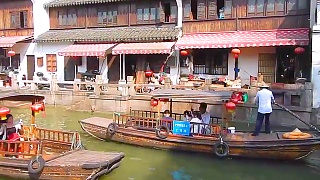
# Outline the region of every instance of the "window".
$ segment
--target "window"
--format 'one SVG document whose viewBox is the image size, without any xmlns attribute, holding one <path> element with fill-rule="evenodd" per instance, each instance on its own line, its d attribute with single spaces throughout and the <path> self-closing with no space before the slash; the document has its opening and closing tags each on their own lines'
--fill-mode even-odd
<svg viewBox="0 0 320 180">
<path fill-rule="evenodd" d="M 267 9 L 266 9 L 268 13 L 270 12 L 274 12 L 275 10 L 275 0 L 267 0 Z"/>
<path fill-rule="evenodd" d="M 155 23 L 156 20 L 160 19 L 159 12 L 159 8 L 155 6 L 140 6 L 142 7 L 138 7 L 136 13 L 137 11 L 137 19 L 138 23 Z"/>
<path fill-rule="evenodd" d="M 277 14 L 284 14 L 285 8 L 285 0 L 276 0 L 275 6 Z"/>
<path fill-rule="evenodd" d="M 69 10 L 67 9 L 63 11 L 58 11 L 58 20 L 59 26 L 76 26 L 77 24 L 77 14 L 76 10 Z"/>
<path fill-rule="evenodd" d="M 248 9 L 247 13 L 248 11 L 248 16 L 263 16 L 264 14 L 265 4 L 265 0 L 248 0 L 247 9 Z"/>
<path fill-rule="evenodd" d="M 221 19 L 231 17 L 232 11 L 232 0 L 217 0 L 217 6 L 218 18 Z"/>
<path fill-rule="evenodd" d="M 110 8 L 111 9 L 103 8 L 98 10 L 98 24 L 101 25 L 108 25 L 117 24 L 117 17 L 118 13 L 117 10 L 113 10 Z"/>
<path fill-rule="evenodd" d="M 28 11 L 12 11 L 14 12 L 10 12 L 10 27 L 13 28 L 27 28 L 27 23 L 28 23 L 27 21 Z"/>
<path fill-rule="evenodd" d="M 55 54 L 47 54 L 46 57 L 47 67 L 47 71 L 50 72 L 56 72 L 57 70 L 57 59 Z"/>
<path fill-rule="evenodd" d="M 193 56 L 194 66 L 194 73 L 197 74 L 201 74 L 220 75 L 227 75 L 228 73 L 228 51 L 220 50 L 204 49 L 206 50 L 199 50 L 194 52 L 194 58 Z M 211 51 L 209 56 L 205 54 L 209 54 L 204 51 Z"/>
<path fill-rule="evenodd" d="M 183 14 L 184 18 L 189 19 L 190 18 L 191 8 L 191 4 L 189 3 L 185 3 L 187 4 L 184 4 Z"/>
</svg>

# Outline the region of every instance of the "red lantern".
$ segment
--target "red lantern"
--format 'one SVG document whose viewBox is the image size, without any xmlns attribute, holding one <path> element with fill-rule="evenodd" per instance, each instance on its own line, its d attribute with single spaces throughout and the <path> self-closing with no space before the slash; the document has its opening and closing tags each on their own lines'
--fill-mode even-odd
<svg viewBox="0 0 320 180">
<path fill-rule="evenodd" d="M 147 70 L 145 73 L 146 77 L 151 77 L 153 74 L 154 73 L 150 70 Z"/>
<path fill-rule="evenodd" d="M 240 49 L 234 48 L 236 49 L 232 49 L 232 51 L 230 51 L 234 54 L 237 54 L 238 56 L 241 52 Z"/>
<path fill-rule="evenodd" d="M 229 102 L 225 104 L 225 109 L 226 107 L 227 112 L 231 113 L 235 112 L 236 106 L 236 104 L 232 102 Z"/>
<path fill-rule="evenodd" d="M 7 116 L 10 112 L 10 109 L 5 107 L 1 107 L 0 110 L 0 114 L 1 120 L 6 120 L 7 119 L 6 114 Z"/>
<path fill-rule="evenodd" d="M 157 106 L 158 104 L 158 100 L 154 99 L 151 99 L 150 105 L 153 107 Z"/>
<path fill-rule="evenodd" d="M 15 55 L 16 54 L 15 51 L 11 51 L 13 50 L 10 51 L 6 54 L 9 54 L 7 55 L 11 57 Z"/>
<path fill-rule="evenodd" d="M 236 59 L 240 56 L 238 54 L 234 54 L 234 58 Z"/>
<path fill-rule="evenodd" d="M 294 53 L 297 55 L 300 55 L 304 53 L 305 51 L 305 49 L 301 47 L 298 47 L 294 49 Z"/>
<path fill-rule="evenodd" d="M 37 103 L 35 105 L 34 103 L 31 107 L 31 109 L 34 113 L 35 112 L 36 115 L 39 114 L 39 111 L 44 111 L 44 107 L 43 104 Z"/>
<path fill-rule="evenodd" d="M 187 56 L 188 54 L 189 53 L 185 50 L 183 50 L 180 52 L 182 56 Z"/>
</svg>

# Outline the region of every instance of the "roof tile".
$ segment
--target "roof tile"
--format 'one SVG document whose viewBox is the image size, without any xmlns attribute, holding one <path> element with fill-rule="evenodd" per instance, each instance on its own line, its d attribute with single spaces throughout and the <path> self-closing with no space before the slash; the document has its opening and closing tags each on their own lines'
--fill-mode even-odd
<svg viewBox="0 0 320 180">
<path fill-rule="evenodd" d="M 91 4 L 106 3 L 115 2 L 128 1 L 126 0 L 52 0 L 44 4 L 45 9 L 46 8 L 57 7 L 69 6 L 82 5 Z"/>
</svg>

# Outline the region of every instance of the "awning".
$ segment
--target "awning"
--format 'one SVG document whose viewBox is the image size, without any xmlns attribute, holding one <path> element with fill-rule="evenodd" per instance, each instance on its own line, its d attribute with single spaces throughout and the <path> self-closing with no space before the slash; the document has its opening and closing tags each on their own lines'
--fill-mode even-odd
<svg viewBox="0 0 320 180">
<path fill-rule="evenodd" d="M 3 48 L 10 48 L 14 46 L 17 42 L 25 40 L 28 38 L 32 37 L 30 36 L 3 36 L 5 37 L 0 37 L 0 47 Z"/>
<path fill-rule="evenodd" d="M 116 45 L 114 44 L 73 44 L 75 45 L 71 45 L 59 51 L 58 50 L 58 55 L 61 56 L 104 56 L 106 51 Z"/>
<path fill-rule="evenodd" d="M 176 46 L 177 49 L 217 48 L 245 47 L 252 47 L 273 46 L 296 45 L 309 45 L 309 29 L 302 28 L 304 29 L 285 29 L 269 30 L 247 31 L 218 32 L 212 33 L 205 33 L 187 34 L 177 41 Z"/>
<path fill-rule="evenodd" d="M 175 42 L 155 42 L 153 43 L 123 43 L 119 44 L 115 47 L 112 50 L 112 54 L 170 54 L 172 51 L 172 47 L 174 46 Z"/>
</svg>

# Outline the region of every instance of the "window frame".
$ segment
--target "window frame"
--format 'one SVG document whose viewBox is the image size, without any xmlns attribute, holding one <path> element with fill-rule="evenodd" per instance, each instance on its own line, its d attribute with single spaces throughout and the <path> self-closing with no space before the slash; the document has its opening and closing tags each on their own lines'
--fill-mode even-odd
<svg viewBox="0 0 320 180">
<path fill-rule="evenodd" d="M 46 68 L 48 72 L 57 72 L 57 55 L 55 54 L 46 54 Z"/>
<path fill-rule="evenodd" d="M 229 56 L 229 52 L 226 50 L 220 50 L 211 54 L 207 54 L 203 56 L 204 60 L 203 62 L 197 62 L 193 56 L 194 64 L 194 74 L 198 74 L 217 75 L 228 75 L 228 66 L 229 66 L 228 62 Z M 204 68 L 204 74 L 203 71 L 199 72 L 197 72 L 197 69 L 199 65 L 199 68 Z M 222 61 L 219 63 L 223 64 L 221 66 L 216 64 L 219 64 L 218 61 Z M 223 58 L 224 59 L 219 59 L 219 56 Z M 206 64 L 209 63 L 211 64 Z M 221 73 L 218 72 L 220 71 Z"/>
<path fill-rule="evenodd" d="M 78 11 L 75 9 L 65 8 L 65 9 L 57 11 L 58 27 L 77 27 L 78 21 Z"/>
<path fill-rule="evenodd" d="M 107 26 L 116 25 L 118 24 L 118 20 L 119 10 L 117 6 L 104 6 L 97 9 L 97 24 L 100 26 Z M 106 15 L 106 17 L 102 18 L 104 17 L 99 16 L 99 13 L 105 13 Z M 111 15 L 108 14 L 112 13 L 111 14 Z"/>
<path fill-rule="evenodd" d="M 11 11 L 9 12 L 10 20 L 10 29 L 21 29 L 28 28 L 28 17 L 29 11 L 27 10 L 21 10 L 17 11 Z M 23 20 L 24 22 L 22 27 L 21 20 L 21 12 L 23 15 Z"/>
<path fill-rule="evenodd" d="M 137 4 L 136 7 L 136 12 L 137 24 L 153 24 L 159 21 L 160 19 L 160 9 L 159 5 L 158 5 L 154 3 L 149 3 L 145 4 L 140 4 L 142 5 Z M 139 12 L 140 10 L 141 14 L 137 12 Z M 154 12 L 154 15 L 151 13 Z M 154 10 L 156 11 L 151 11 Z M 146 12 L 147 10 L 147 14 Z"/>
</svg>

